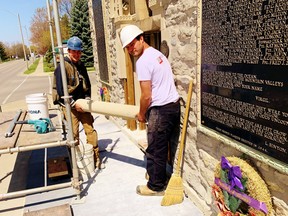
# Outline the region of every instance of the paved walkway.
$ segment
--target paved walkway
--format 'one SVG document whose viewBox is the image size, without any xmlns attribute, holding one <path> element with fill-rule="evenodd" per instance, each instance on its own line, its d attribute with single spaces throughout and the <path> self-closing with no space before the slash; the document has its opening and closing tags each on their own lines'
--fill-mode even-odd
<svg viewBox="0 0 288 216">
<path fill-rule="evenodd" d="M 146 184 L 145 175 L 145 159 L 143 153 L 128 136 L 123 133 L 123 131 L 112 122 L 106 119 L 105 116 L 94 114 L 95 121 L 94 125 L 98 132 L 99 138 L 99 146 L 106 168 L 100 171 L 98 170 L 90 174 L 92 175 L 89 180 L 85 174 L 83 176 L 84 180 L 83 187 L 86 196 L 78 203 L 73 200 L 73 190 L 70 188 L 28 196 L 26 198 L 26 206 L 25 211 L 33 211 L 57 205 L 61 205 L 67 203 L 71 204 L 73 215 L 78 216 L 91 216 L 95 215 L 104 216 L 148 216 L 201 216 L 203 215 L 193 204 L 189 199 L 185 198 L 183 203 L 164 207 L 160 205 L 162 197 L 140 196 L 136 194 L 136 186 L 139 184 Z M 80 138 L 84 144 L 85 136 L 82 130 Z M 81 173 L 86 173 L 83 169 Z M 50 202 L 51 198 L 54 202 Z"/>
<path fill-rule="evenodd" d="M 43 69 L 43 58 L 45 57 L 41 57 L 40 56 L 38 65 L 34 73 L 30 75 L 35 76 L 45 76 L 53 74 L 53 72 L 44 72 Z"/>
</svg>

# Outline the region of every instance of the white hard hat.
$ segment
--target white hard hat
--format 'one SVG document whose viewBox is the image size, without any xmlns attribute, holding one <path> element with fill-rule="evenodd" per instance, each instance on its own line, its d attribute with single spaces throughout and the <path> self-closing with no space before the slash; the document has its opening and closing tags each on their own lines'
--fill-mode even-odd
<svg viewBox="0 0 288 216">
<path fill-rule="evenodd" d="M 129 25 L 125 26 L 121 31 L 120 34 L 120 38 L 122 43 L 122 47 L 124 48 L 138 36 L 143 33 L 143 31 L 135 25 Z"/>
</svg>

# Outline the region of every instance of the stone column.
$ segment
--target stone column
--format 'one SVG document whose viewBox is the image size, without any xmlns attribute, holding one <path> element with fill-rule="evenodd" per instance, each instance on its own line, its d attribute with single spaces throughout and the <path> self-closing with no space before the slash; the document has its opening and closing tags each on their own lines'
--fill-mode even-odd
<svg viewBox="0 0 288 216">
<path fill-rule="evenodd" d="M 135 8 L 136 16 L 137 20 L 141 20 L 146 18 L 149 17 L 149 14 L 146 2 L 146 0 L 137 0 L 137 3 L 135 0 Z"/>
</svg>

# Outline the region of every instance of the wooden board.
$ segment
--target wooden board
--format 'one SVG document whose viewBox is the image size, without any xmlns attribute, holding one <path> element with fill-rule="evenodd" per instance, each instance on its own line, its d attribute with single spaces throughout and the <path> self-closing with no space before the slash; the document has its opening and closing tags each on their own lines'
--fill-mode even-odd
<svg viewBox="0 0 288 216">
<path fill-rule="evenodd" d="M 63 204 L 65 205 L 55 206 L 57 207 L 52 207 L 40 210 L 29 212 L 24 213 L 24 216 L 46 216 L 50 215 L 57 216 L 71 216 L 73 215 L 71 211 L 70 205 L 68 204 Z"/>
<path fill-rule="evenodd" d="M 63 176 L 68 175 L 68 167 L 66 162 L 66 158 L 64 157 L 57 157 L 59 158 L 54 158 L 48 159 L 48 177 L 50 178 Z"/>
<path fill-rule="evenodd" d="M 17 146 L 24 146 L 35 145 L 53 142 L 57 141 L 62 140 L 62 131 L 63 130 L 58 127 L 56 127 L 56 131 L 49 132 L 44 134 L 39 134 L 35 131 L 34 126 L 34 125 L 27 124 L 23 124 L 19 138 L 17 144 Z M 53 111 L 49 111 L 49 116 L 54 126 L 59 124 L 59 120 L 57 112 L 52 110 Z"/>
</svg>

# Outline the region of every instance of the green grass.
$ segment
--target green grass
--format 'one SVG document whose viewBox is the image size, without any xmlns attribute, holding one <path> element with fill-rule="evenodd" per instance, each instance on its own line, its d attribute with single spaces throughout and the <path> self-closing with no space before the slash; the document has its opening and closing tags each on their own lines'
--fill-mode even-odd
<svg viewBox="0 0 288 216">
<path fill-rule="evenodd" d="M 40 58 L 39 60 L 39 58 L 35 60 L 32 65 L 29 66 L 28 70 L 25 71 L 24 74 L 30 74 L 34 72 L 35 72 L 36 69 L 39 63 Z"/>
<path fill-rule="evenodd" d="M 43 68 L 44 72 L 54 72 L 55 68 L 54 69 L 54 64 L 52 63 L 48 63 L 45 59 L 44 57 L 43 62 Z"/>
<path fill-rule="evenodd" d="M 95 68 L 93 67 L 87 67 L 87 71 L 89 72 L 90 71 L 95 71 Z"/>
<path fill-rule="evenodd" d="M 43 68 L 44 72 L 54 72 L 55 68 L 54 69 L 54 64 L 52 63 L 48 63 L 44 57 L 43 59 Z M 34 72 L 37 67 L 38 63 L 39 63 L 39 59 L 37 59 L 29 68 L 25 73 L 25 74 L 29 74 Z M 93 67 L 87 67 L 87 71 L 89 72 L 91 71 L 95 71 L 95 68 Z M 36 64 L 35 68 L 34 69 L 33 65 Z"/>
</svg>

